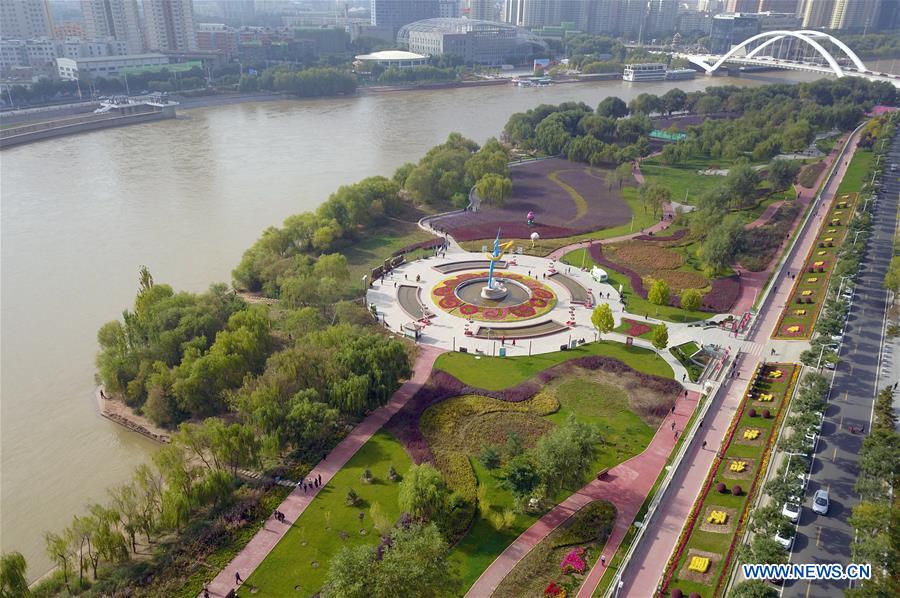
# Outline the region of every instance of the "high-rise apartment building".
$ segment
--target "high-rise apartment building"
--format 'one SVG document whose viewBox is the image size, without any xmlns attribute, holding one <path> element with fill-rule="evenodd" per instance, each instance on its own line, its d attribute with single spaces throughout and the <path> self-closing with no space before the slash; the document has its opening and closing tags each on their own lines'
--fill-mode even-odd
<svg viewBox="0 0 900 598">
<path fill-rule="evenodd" d="M 81 4 L 86 34 L 89 39 L 97 40 L 111 38 L 126 44 L 128 54 L 138 54 L 143 52 L 144 46 L 138 13 L 137 0 L 82 0 Z"/>
<path fill-rule="evenodd" d="M 489 21 L 496 21 L 497 19 L 495 12 L 496 4 L 493 0 L 470 0 L 469 18 L 473 19 Z"/>
<path fill-rule="evenodd" d="M 834 0 L 805 0 L 805 3 L 801 10 L 802 24 L 803 28 L 814 28 L 829 27 L 831 20 L 831 16 L 834 9 Z"/>
<path fill-rule="evenodd" d="M 725 0 L 699 0 L 698 9 L 701 12 L 708 12 L 714 14 L 722 13 L 725 9 Z"/>
<path fill-rule="evenodd" d="M 730 13 L 739 12 L 746 12 L 753 13 L 757 12 L 759 0 L 727 0 L 725 7 L 725 11 Z"/>
<path fill-rule="evenodd" d="M 647 0 L 619 0 L 618 4 L 619 16 L 619 33 L 627 39 L 636 40 L 644 37 L 644 29 L 648 4 Z"/>
<path fill-rule="evenodd" d="M 724 13 L 713 17 L 708 49 L 714 54 L 723 55 L 736 45 L 759 33 L 760 22 L 755 14 Z"/>
<path fill-rule="evenodd" d="M 875 20 L 880 12 L 881 0 L 835 0 L 829 25 L 830 29 L 847 30 L 863 30 L 879 28 Z"/>
<path fill-rule="evenodd" d="M 620 31 L 620 0 L 594 0 L 588 3 L 586 12 L 584 29 L 588 32 L 595 35 L 618 35 Z"/>
<path fill-rule="evenodd" d="M 461 0 L 439 0 L 439 5 L 438 16 L 444 18 L 456 18 L 460 17 L 460 8 Z"/>
<path fill-rule="evenodd" d="M 50 11 L 47 0 L 0 0 L 0 38 L 9 39 L 18 39 L 22 40 L 53 37 L 53 25 Z"/>
<path fill-rule="evenodd" d="M 560 24 L 560 3 L 555 0 L 524 0 L 522 7 L 521 24 L 526 27 L 533 27 L 556 26 Z"/>
<path fill-rule="evenodd" d="M 524 6 L 525 0 L 505 0 L 503 6 L 501 17 L 501 21 L 518 26 L 522 24 L 522 18 L 524 10 Z"/>
<path fill-rule="evenodd" d="M 169 51 L 180 52 L 197 50 L 197 44 L 195 31 L 192 0 L 143 0 L 144 15 L 146 27 L 146 44 L 148 49 L 154 51 Z"/>
<path fill-rule="evenodd" d="M 799 9 L 800 0 L 759 0 L 759 4 L 756 12 L 768 12 L 790 14 L 796 14 Z"/>
<path fill-rule="evenodd" d="M 370 6 L 371 18 L 371 24 L 381 29 L 389 30 L 395 37 L 400 27 L 409 23 L 430 18 L 435 18 L 439 16 L 439 0 L 371 0 Z"/>
<path fill-rule="evenodd" d="M 654 37 L 658 37 L 673 32 L 675 29 L 678 10 L 678 0 L 648 0 L 647 13 L 645 20 L 644 34 L 643 36 L 644 40 Z"/>
</svg>

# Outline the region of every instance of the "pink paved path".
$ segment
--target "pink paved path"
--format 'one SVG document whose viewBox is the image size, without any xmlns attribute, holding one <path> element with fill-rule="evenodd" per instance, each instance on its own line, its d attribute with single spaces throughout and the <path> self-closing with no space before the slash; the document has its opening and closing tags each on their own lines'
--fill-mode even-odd
<svg viewBox="0 0 900 598">
<path fill-rule="evenodd" d="M 824 160 L 826 166 L 811 188 L 802 187 L 798 184 L 793 187 L 800 193 L 795 201 L 801 205 L 801 209 L 794 223 L 787 234 L 781 247 L 764 271 L 752 272 L 740 266 L 734 269 L 739 272 L 741 279 L 741 288 L 740 293 L 731 310 L 735 314 L 742 314 L 752 309 L 758 293 L 764 288 L 769 276 L 776 266 L 785 246 L 802 220 L 807 206 L 815 197 L 816 192 L 828 174 L 830 168 L 846 138 L 846 134 L 839 139 L 831 153 Z M 745 226 L 746 229 L 752 229 L 766 224 L 774 215 L 777 210 L 785 202 L 781 201 L 768 206 L 760 217 Z"/>
<path fill-rule="evenodd" d="M 617 515 L 615 524 L 602 553 L 611 559 L 663 467 L 676 442 L 671 426 L 673 420 L 677 430 L 682 430 L 696 407 L 699 395 L 693 391 L 686 397 L 680 394 L 674 411 L 664 419 L 650 443 L 642 453 L 610 469 L 602 480 L 594 480 L 551 510 L 524 532 L 494 560 L 469 590 L 467 596 L 480 598 L 489 596 L 505 577 L 528 552 L 550 533 L 582 507 L 596 500 L 607 500 L 617 507 Z M 591 570 L 583 584 L 596 586 L 607 569 L 598 563 Z"/>
<path fill-rule="evenodd" d="M 444 351 L 435 347 L 420 345 L 412 377 L 397 390 L 387 404 L 375 410 L 351 431 L 308 475 L 309 479 L 322 475 L 321 490 L 354 454 L 415 394 L 430 375 L 435 360 Z M 315 497 L 319 490 L 310 491 L 307 495 L 301 488 L 296 488 L 277 508 L 285 515 L 287 523 L 283 524 L 270 517 L 260 530 L 242 550 L 208 585 L 210 596 L 225 596 L 235 585 L 235 572 L 239 572 L 243 579 L 247 579 L 286 533 Z"/>
<path fill-rule="evenodd" d="M 622 580 L 624 585 L 620 595 L 644 598 L 655 594 L 668 560 L 674 549 L 679 535 L 715 456 L 715 451 L 700 449 L 701 443 L 705 441 L 708 447 L 719 447 L 742 397 L 748 379 L 768 350 L 768 342 L 791 290 L 790 272 L 801 271 L 806 256 L 816 237 L 822 220 L 846 171 L 846 165 L 852 157 L 859 134 L 850 139 L 851 146 L 844 162 L 838 165 L 835 177 L 823 193 L 816 215 L 811 218 L 808 225 L 802 232 L 785 266 L 774 281 L 773 291 L 762 305 L 757 326 L 738 358 L 738 378 L 729 378 L 723 386 L 724 398 L 718 408 L 711 408 L 695 441 L 685 455 L 686 467 L 682 467 L 673 480 L 667 499 L 660 504 L 658 514 L 633 556 L 628 576 Z"/>
</svg>

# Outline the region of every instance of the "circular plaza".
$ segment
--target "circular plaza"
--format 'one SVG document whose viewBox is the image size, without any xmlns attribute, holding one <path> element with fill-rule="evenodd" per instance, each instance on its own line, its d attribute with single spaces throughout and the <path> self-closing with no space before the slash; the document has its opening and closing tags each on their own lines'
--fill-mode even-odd
<svg viewBox="0 0 900 598">
<path fill-rule="evenodd" d="M 457 250 L 398 265 L 373 281 L 367 293 L 367 303 L 386 327 L 425 344 L 448 349 L 488 355 L 514 355 L 550 352 L 596 340 L 597 334 L 591 322 L 592 309 L 600 302 L 609 303 L 618 324 L 623 313 L 619 294 L 610 284 L 594 280 L 588 272 L 549 259 L 513 253 L 504 257 Z"/>
</svg>

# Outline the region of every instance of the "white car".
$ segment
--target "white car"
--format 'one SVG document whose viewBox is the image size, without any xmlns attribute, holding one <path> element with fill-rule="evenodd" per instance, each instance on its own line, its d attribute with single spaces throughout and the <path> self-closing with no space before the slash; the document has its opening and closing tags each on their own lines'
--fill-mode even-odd
<svg viewBox="0 0 900 598">
<path fill-rule="evenodd" d="M 784 516 L 793 523 L 798 522 L 802 511 L 802 507 L 797 503 L 792 502 L 788 502 L 784 504 L 782 511 L 782 515 Z"/>
<path fill-rule="evenodd" d="M 842 329 L 840 332 L 830 337 L 833 342 L 839 343 L 841 342 L 843 338 L 844 332 Z"/>
<path fill-rule="evenodd" d="M 816 513 L 822 515 L 827 515 L 830 504 L 829 494 L 827 490 L 821 489 L 814 494 L 812 509 Z"/>
<path fill-rule="evenodd" d="M 793 542 L 794 537 L 792 534 L 788 537 L 783 537 L 779 532 L 774 536 L 774 540 L 784 547 L 785 550 L 790 550 Z"/>
</svg>

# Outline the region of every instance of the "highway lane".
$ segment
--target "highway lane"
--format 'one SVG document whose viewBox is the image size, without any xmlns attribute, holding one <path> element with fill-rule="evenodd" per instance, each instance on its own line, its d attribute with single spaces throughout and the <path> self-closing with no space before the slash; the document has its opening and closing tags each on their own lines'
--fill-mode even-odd
<svg viewBox="0 0 900 598">
<path fill-rule="evenodd" d="M 900 136 L 896 136 L 888 153 L 876 204 L 873 213 L 873 229 L 858 280 L 840 352 L 841 360 L 834 373 L 825 423 L 816 450 L 810 479 L 791 559 L 791 563 L 840 563 L 847 566 L 851 561 L 851 544 L 855 534 L 847 520 L 859 499 L 854 489 L 858 473 L 858 455 L 865 434 L 851 434 L 848 428 L 864 426 L 865 433 L 869 432 L 883 341 L 882 334 L 888 295 L 881 285 L 891 257 L 900 191 Z M 793 598 L 841 597 L 849 582 L 844 581 L 786 582 L 782 596 Z M 829 513 L 825 516 L 814 514 L 811 508 L 812 497 L 821 487 L 829 490 L 831 502 Z M 891 171 L 891 164 L 897 164 L 897 170 Z"/>
</svg>

